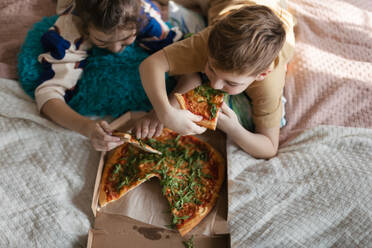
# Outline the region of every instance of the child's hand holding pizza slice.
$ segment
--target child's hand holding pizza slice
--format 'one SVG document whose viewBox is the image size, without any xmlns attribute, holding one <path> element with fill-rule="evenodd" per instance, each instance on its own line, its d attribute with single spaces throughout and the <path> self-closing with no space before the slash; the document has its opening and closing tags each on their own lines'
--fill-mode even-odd
<svg viewBox="0 0 372 248">
<path fill-rule="evenodd" d="M 214 130 L 216 129 L 217 121 L 218 116 L 223 102 L 225 93 L 222 91 L 214 89 L 207 85 L 201 85 L 196 88 L 184 94 L 174 93 L 182 109 L 188 110 L 194 114 L 202 116 L 204 118 L 199 122 L 197 122 L 198 125 Z"/>
</svg>

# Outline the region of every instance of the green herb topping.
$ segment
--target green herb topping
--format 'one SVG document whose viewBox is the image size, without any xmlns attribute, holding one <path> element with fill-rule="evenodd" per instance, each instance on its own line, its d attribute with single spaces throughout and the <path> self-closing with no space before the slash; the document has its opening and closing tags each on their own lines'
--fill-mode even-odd
<svg viewBox="0 0 372 248">
<path fill-rule="evenodd" d="M 194 236 L 192 236 L 189 240 L 185 241 L 183 241 L 183 243 L 185 247 L 186 248 L 194 248 L 194 246 L 193 242 Z"/>
<path fill-rule="evenodd" d="M 214 89 L 208 85 L 207 85 L 203 84 L 205 85 L 200 85 L 200 86 L 194 89 L 195 94 L 197 94 L 206 98 L 211 112 L 210 120 L 216 117 L 217 113 L 217 110 L 216 103 L 212 101 L 212 95 L 218 95 L 222 94 L 225 95 L 225 93 L 224 92 L 220 90 Z"/>
<path fill-rule="evenodd" d="M 160 176 L 160 182 L 163 187 L 162 195 L 169 196 L 170 209 L 173 215 L 171 227 L 180 224 L 191 216 L 183 215 L 179 212 L 187 203 L 192 203 L 198 205 L 202 204 L 201 200 L 196 196 L 207 191 L 206 187 L 202 183 L 203 180 L 207 180 L 213 177 L 202 172 L 202 161 L 209 161 L 209 154 L 199 149 L 190 152 L 190 144 L 179 145 L 180 135 L 175 138 L 160 142 L 154 139 L 142 140 L 141 145 L 147 144 L 163 153 L 161 155 L 145 152 L 137 148 L 129 146 L 125 155 L 126 163 L 122 164 L 118 163 L 113 166 L 113 171 L 112 176 L 116 183 L 116 189 L 119 193 L 121 188 L 128 185 L 138 180 L 143 180 L 157 172 Z M 140 165 L 149 165 L 149 170 L 139 178 Z M 169 170 L 167 164 L 174 164 L 174 170 Z"/>
</svg>

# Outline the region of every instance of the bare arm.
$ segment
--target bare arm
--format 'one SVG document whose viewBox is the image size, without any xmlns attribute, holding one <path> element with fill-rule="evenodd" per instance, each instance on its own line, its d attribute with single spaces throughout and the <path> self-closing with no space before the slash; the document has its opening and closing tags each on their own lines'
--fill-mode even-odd
<svg viewBox="0 0 372 248">
<path fill-rule="evenodd" d="M 101 151 L 105 151 L 110 150 L 123 143 L 118 137 L 114 137 L 110 135 L 112 131 L 107 122 L 103 121 L 95 121 L 83 116 L 79 114 L 73 110 L 63 101 L 59 99 L 51 99 L 44 104 L 41 111 L 44 115 L 53 121 L 61 126 L 79 133 L 86 137 L 90 139 L 92 144 L 95 149 Z"/>
<path fill-rule="evenodd" d="M 256 131 L 258 133 L 253 133 L 245 129 L 239 122 L 237 118 L 235 113 L 225 104 L 223 104 L 222 111 L 220 114 L 218 122 L 218 128 L 224 131 L 238 145 L 246 152 L 252 156 L 256 158 L 262 158 L 267 159 L 273 157 L 277 154 L 279 139 L 279 134 L 280 128 L 257 128 Z"/>
<path fill-rule="evenodd" d="M 147 114 L 140 119 L 136 121 L 135 126 L 134 124 L 133 130 L 135 133 L 137 138 L 147 138 L 158 137 L 161 133 L 164 126 L 159 120 L 159 119 L 153 109 Z M 170 94 L 169 99 L 170 104 L 175 108 L 180 109 L 180 106 L 174 94 L 175 92 L 180 93 L 185 93 L 201 84 L 201 79 L 200 77 L 196 72 L 191 74 L 183 75 L 177 78 L 178 83 L 172 93 Z"/>
<path fill-rule="evenodd" d="M 155 111 L 167 112 L 165 111 L 170 108 L 170 104 L 167 96 L 165 82 L 165 73 L 169 71 L 169 67 L 168 62 L 163 51 L 161 50 L 146 58 L 140 65 L 139 70 L 143 86 L 149 99 L 154 107 Z"/>
<path fill-rule="evenodd" d="M 160 50 L 143 61 L 140 66 L 139 70 L 143 86 L 149 99 L 152 104 L 157 116 L 164 125 L 165 126 L 183 135 L 197 134 L 204 132 L 206 129 L 197 125 L 195 122 L 201 121 L 202 117 L 194 114 L 189 111 L 174 108 L 169 101 L 166 90 L 165 83 L 165 73 L 169 71 L 169 65 L 166 57 L 163 51 Z"/>
<path fill-rule="evenodd" d="M 44 104 L 41 111 L 44 115 L 59 125 L 79 133 L 86 137 L 89 137 L 88 128 L 94 121 L 77 113 L 73 110 L 63 101 L 59 99 L 51 99 Z"/>
<path fill-rule="evenodd" d="M 246 152 L 252 156 L 256 158 L 260 158 L 267 159 L 274 157 L 277 153 L 278 148 L 279 132 L 279 128 L 263 129 L 260 132 L 252 133 L 241 126 L 231 130 L 228 134 L 232 139 L 236 143 Z"/>
</svg>

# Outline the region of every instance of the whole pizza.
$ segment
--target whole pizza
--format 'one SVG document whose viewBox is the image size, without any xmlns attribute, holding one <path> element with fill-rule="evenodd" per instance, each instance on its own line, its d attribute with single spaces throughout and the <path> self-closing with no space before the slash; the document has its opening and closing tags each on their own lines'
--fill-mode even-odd
<svg viewBox="0 0 372 248">
<path fill-rule="evenodd" d="M 108 203 L 118 199 L 137 186 L 153 177 L 158 177 L 163 188 L 162 192 L 168 201 L 171 210 L 172 218 L 171 226 L 177 228 L 182 237 L 196 226 L 211 210 L 215 204 L 222 184 L 224 179 L 225 169 L 225 162 L 221 154 L 207 143 L 193 136 L 181 136 L 174 132 L 168 129 L 164 129 L 162 135 L 154 139 L 147 139 L 141 140 L 141 144 L 155 148 L 162 153 L 150 153 L 131 145 L 130 143 L 126 143 L 116 149 L 106 161 L 101 181 L 99 201 L 101 208 Z"/>
</svg>

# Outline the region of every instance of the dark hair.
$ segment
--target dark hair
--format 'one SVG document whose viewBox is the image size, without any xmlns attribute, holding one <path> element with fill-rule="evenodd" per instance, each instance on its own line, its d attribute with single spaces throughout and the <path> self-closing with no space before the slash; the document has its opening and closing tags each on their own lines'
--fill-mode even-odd
<svg viewBox="0 0 372 248">
<path fill-rule="evenodd" d="M 139 30 L 140 21 L 140 7 L 141 3 L 140 0 L 75 0 L 75 11 L 78 16 L 82 19 L 85 30 L 88 25 L 93 25 L 97 29 L 103 32 L 108 33 L 112 31 L 117 28 L 128 29 L 134 29 Z"/>
<path fill-rule="evenodd" d="M 285 41 L 286 32 L 281 21 L 268 7 L 259 5 L 245 7 L 235 10 L 220 20 L 213 26 L 209 36 L 208 42 L 209 54 L 214 61 L 213 65 L 217 68 L 224 71 L 234 71 L 240 73 L 249 73 L 252 75 L 260 73 L 267 69 L 277 56 L 281 49 Z"/>
</svg>

